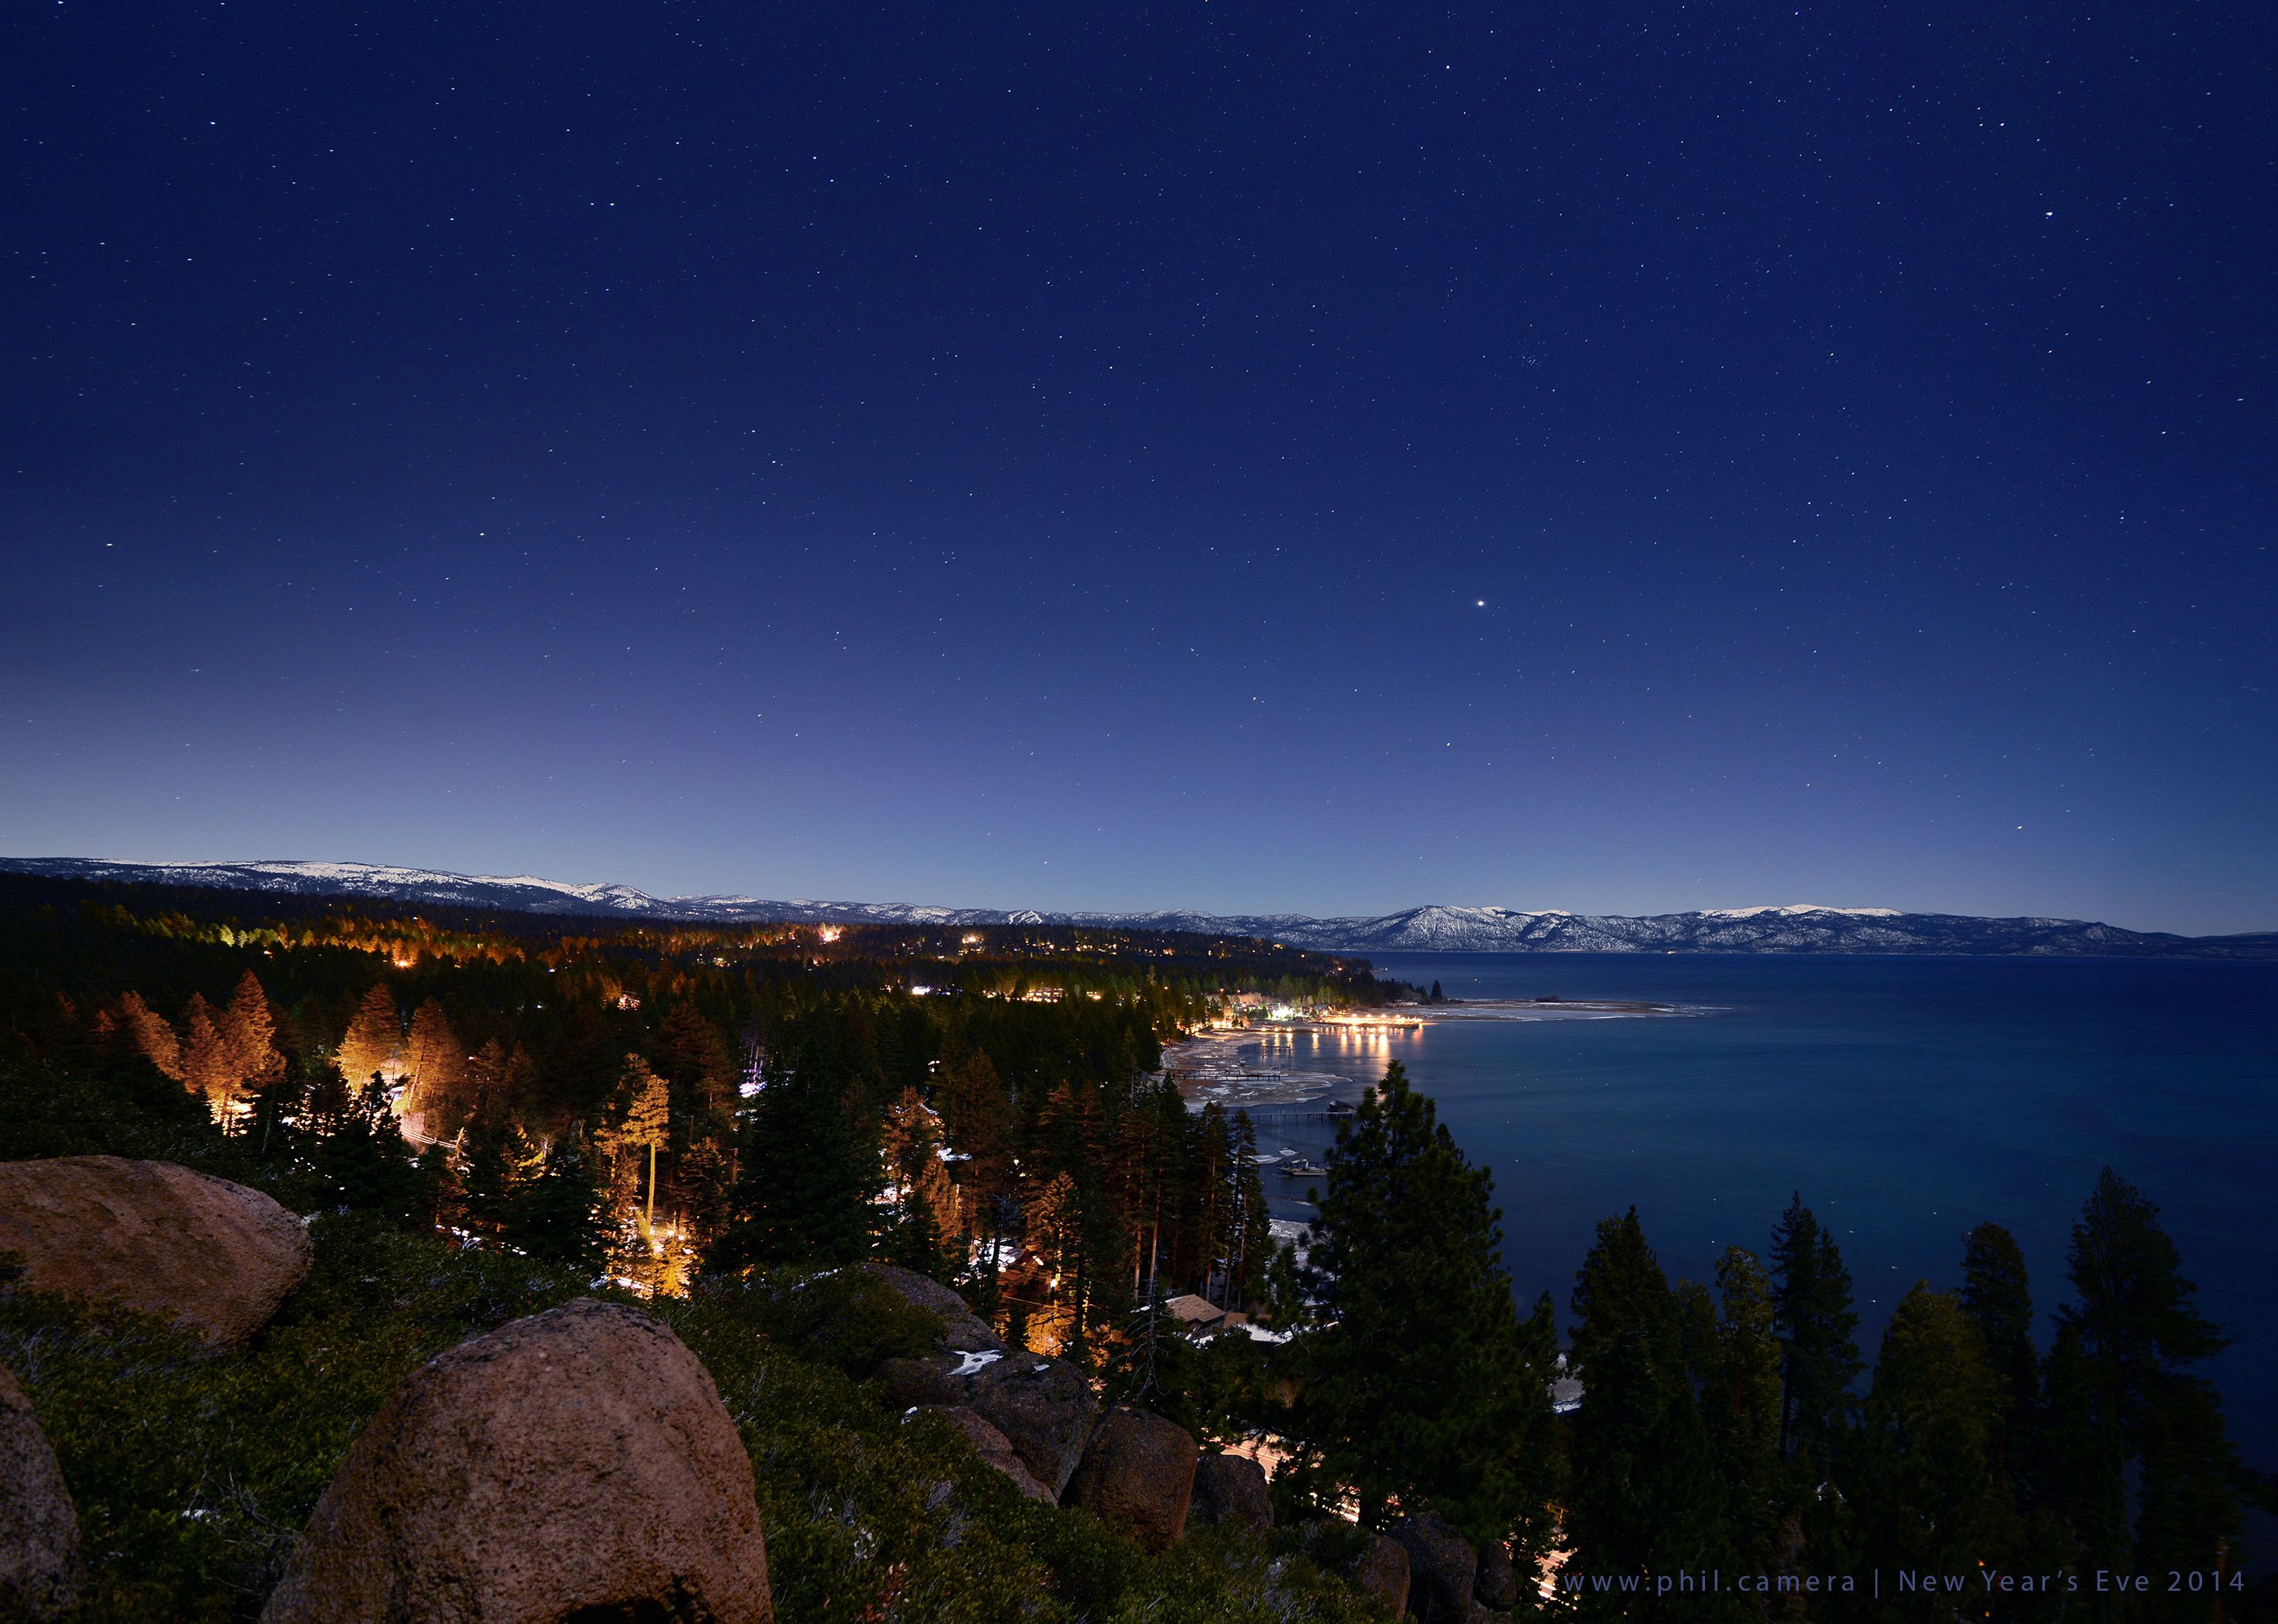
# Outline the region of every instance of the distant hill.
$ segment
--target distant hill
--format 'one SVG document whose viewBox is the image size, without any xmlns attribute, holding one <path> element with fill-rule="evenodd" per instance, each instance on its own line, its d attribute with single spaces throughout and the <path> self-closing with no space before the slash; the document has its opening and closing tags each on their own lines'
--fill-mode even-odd
<svg viewBox="0 0 2278 1624">
<path fill-rule="evenodd" d="M 962 925 L 1048 924 L 1173 930 L 1261 937 L 1296 947 L 1330 951 L 1658 952 L 1921 954 L 2278 959 L 2278 932 L 2215 937 L 2136 932 L 2098 922 L 2043 918 L 1999 919 L 1802 904 L 1693 911 L 1637 917 L 1429 904 L 1380 917 L 1318 919 L 1302 915 L 1222 916 L 1175 909 L 1133 914 L 1073 913 L 709 896 L 659 898 L 623 884 L 577 885 L 530 876 L 474 876 L 358 863 L 275 860 L 237 863 L 140 864 L 84 858 L 0 858 L 0 873 L 365 898 L 386 902 L 509 910 L 536 913 L 730 923 L 772 921 Z"/>
</svg>

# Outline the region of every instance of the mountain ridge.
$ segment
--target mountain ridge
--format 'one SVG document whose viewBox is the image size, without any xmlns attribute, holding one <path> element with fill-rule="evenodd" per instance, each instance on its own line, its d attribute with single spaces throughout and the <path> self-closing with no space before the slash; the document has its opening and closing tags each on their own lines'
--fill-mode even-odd
<svg viewBox="0 0 2278 1624">
<path fill-rule="evenodd" d="M 1127 913 L 979 909 L 712 895 L 660 898 L 623 884 L 572 884 L 531 875 L 476 876 L 376 864 L 271 859 L 232 863 L 134 863 L 105 859 L 0 858 L 0 873 L 348 897 L 530 912 L 720 924 L 796 922 L 964 926 L 1048 925 L 1169 930 L 1265 938 L 1296 947 L 1338 952 L 1454 951 L 1526 952 L 1751 952 L 2278 959 L 2278 932 L 2202 938 L 2133 931 L 2096 921 L 2035 917 L 2006 919 L 1803 903 L 1627 916 L 1430 903 L 1382 916 L 1218 915 L 1179 908 Z"/>
</svg>

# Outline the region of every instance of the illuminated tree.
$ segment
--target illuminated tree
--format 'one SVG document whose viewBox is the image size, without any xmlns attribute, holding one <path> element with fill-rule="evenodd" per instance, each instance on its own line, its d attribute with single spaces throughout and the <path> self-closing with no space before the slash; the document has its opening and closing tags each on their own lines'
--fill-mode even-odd
<svg viewBox="0 0 2278 1624">
<path fill-rule="evenodd" d="M 229 1052 L 237 1090 L 241 1093 L 261 1088 L 283 1071 L 284 1061 L 274 1047 L 275 1022 L 265 992 L 251 969 L 242 973 L 220 1023 L 220 1029 Z"/>
<path fill-rule="evenodd" d="M 185 1017 L 181 1079 L 190 1091 L 202 1096 L 216 1118 L 225 1118 L 233 1094 L 237 1074 L 231 1048 L 215 1021 L 211 1010 L 202 995 L 193 994 Z"/>
<path fill-rule="evenodd" d="M 183 1082 L 185 1076 L 179 1037 L 169 1023 L 149 1008 L 138 994 L 129 991 L 120 1000 L 121 1020 L 140 1051 L 161 1074 L 176 1082 Z"/>
<path fill-rule="evenodd" d="M 629 1099 L 626 1115 L 615 1137 L 616 1144 L 629 1149 L 646 1151 L 647 1170 L 646 1209 L 642 1223 L 644 1238 L 654 1230 L 657 1155 L 665 1141 L 669 1123 L 669 1092 L 666 1080 L 657 1076 L 639 1055 L 626 1055 L 624 1081 Z"/>
<path fill-rule="evenodd" d="M 360 1086 L 375 1073 L 391 1077 L 398 1074 L 396 1061 L 403 1041 L 399 1010 L 393 994 L 383 981 L 370 988 L 359 1003 L 339 1048 L 337 1060 L 340 1071 L 354 1086 Z"/>
<path fill-rule="evenodd" d="M 402 1055 L 404 1074 L 410 1086 L 404 1103 L 407 1115 L 415 1109 L 424 1116 L 424 1126 L 432 1137 L 440 1138 L 458 1125 L 465 1112 L 461 1093 L 466 1074 L 466 1058 L 459 1040 L 438 1003 L 431 998 L 422 1003 L 415 1013 Z"/>
</svg>

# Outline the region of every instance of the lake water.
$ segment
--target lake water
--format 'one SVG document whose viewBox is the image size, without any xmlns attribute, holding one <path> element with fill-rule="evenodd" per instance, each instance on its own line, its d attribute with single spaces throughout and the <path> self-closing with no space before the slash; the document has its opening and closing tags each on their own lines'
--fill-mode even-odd
<svg viewBox="0 0 2278 1624">
<path fill-rule="evenodd" d="M 2278 964 L 1820 956 L 1376 955 L 1377 972 L 1461 997 L 1655 1001 L 1701 1013 L 1596 1020 L 1432 1020 L 1414 1033 L 1301 1033 L 1259 1041 L 1242 1056 L 1258 1067 L 1331 1073 L 1346 1100 L 1398 1057 L 1473 1161 L 1491 1167 L 1504 1218 L 1505 1259 L 1524 1299 L 1549 1288 L 1563 1312 L 1596 1220 L 1634 1205 L 1670 1276 L 1707 1280 L 1727 1243 L 1768 1252 L 1770 1230 L 1793 1190 L 1834 1230 L 1853 1277 L 1869 1361 L 1890 1309 L 1916 1279 L 1958 1285 L 1963 1232 L 1984 1219 L 2007 1225 L 2024 1247 L 2042 1318 L 2068 1292 L 2062 1267 L 2069 1226 L 2103 1165 L 2110 1164 L 2156 1201 L 2205 1311 L 2237 1339 L 2208 1369 L 2224 1391 L 2233 1435 L 2251 1465 L 2278 1469 Z M 1289 1147 L 1319 1159 L 1334 1132 L 1328 1122 L 1265 1106 L 1256 1111 L 1261 1150 Z M 1303 1217 L 1303 1184 L 1268 1172 L 1278 1216 Z"/>
</svg>

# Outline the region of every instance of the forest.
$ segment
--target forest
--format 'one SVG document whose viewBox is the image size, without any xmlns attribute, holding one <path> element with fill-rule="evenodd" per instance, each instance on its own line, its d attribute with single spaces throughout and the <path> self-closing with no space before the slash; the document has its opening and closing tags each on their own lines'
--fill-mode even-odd
<svg viewBox="0 0 2278 1624">
<path fill-rule="evenodd" d="M 1529 1574 L 1516 1607 L 1595 1617 L 2198 1620 L 2278 1616 L 2244 1563 L 2247 1512 L 2272 1509 L 2272 1483 L 2237 1459 L 2201 1363 L 2223 1347 L 2144 1195 L 2108 1170 L 2079 1211 L 2062 1301 L 2037 1308 L 2016 1240 L 1990 1223 L 1967 1233 L 1952 1292 L 1916 1286 L 1868 1358 L 1839 1247 L 1799 1193 L 1755 1251 L 1732 1247 L 1707 1282 L 1669 1279 L 1634 1209 L 1604 1219 L 1566 1302 L 1514 1303 L 1493 1189 L 1396 1064 L 1339 1132 L 1306 1236 L 1275 1244 L 1246 1116 L 1187 1108 L 1162 1052 L 1245 992 L 1302 1006 L 1367 1006 L 1423 996 L 1355 961 L 1247 940 L 1043 927 L 698 926 L 392 909 L 323 899 L 0 877 L 0 1160 L 97 1152 L 176 1161 L 253 1186 L 318 1221 L 323 1268 L 391 1282 L 395 1369 L 454 1315 L 470 1323 L 593 1285 L 701 1318 L 731 1282 L 799 1323 L 784 1285 L 879 1258 L 954 1286 L 1009 1342 L 1082 1365 L 1108 1397 L 1145 1403 L 1204 1441 L 1273 1460 L 1280 1585 L 1320 1582 L 1292 1616 L 1346 1617 L 1333 1574 L 1359 1531 L 1428 1513 Z M 123 1544 L 118 1616 L 240 1616 L 295 1505 L 287 1486 L 252 1512 Z M 1054 1546 L 1036 1582 L 1070 1618 L 1138 1606 L 1236 1617 L 1229 1567 L 1147 1593 L 1101 1576 L 1101 1554 Z M 838 1549 L 789 1457 L 773 1462 L 779 1503 L 814 1543 L 801 1617 L 889 1617 L 844 1576 L 885 1570 Z M 88 1371 L 113 1369 L 95 1330 L 61 1330 L 20 1306 L 0 1346 L 80 1350 Z M 1197 1296 L 1249 1324 L 1210 1338 L 1173 1335 L 1164 1303 Z M 139 1526 L 134 1470 L 90 1437 L 88 1460 L 111 1459 L 119 1527 Z M 838 1346 L 814 1392 L 855 1392 L 865 1360 Z M 2148 1592 L 2098 1591 L 2098 1572 L 2150 1575 Z M 276 1439 L 258 1470 L 297 1483 Z"/>
</svg>

